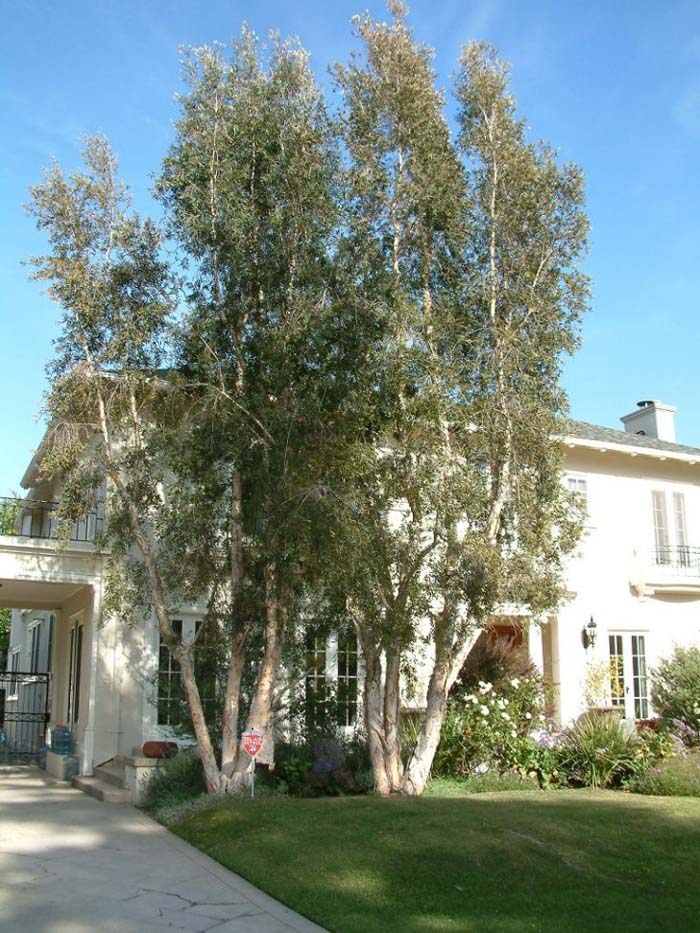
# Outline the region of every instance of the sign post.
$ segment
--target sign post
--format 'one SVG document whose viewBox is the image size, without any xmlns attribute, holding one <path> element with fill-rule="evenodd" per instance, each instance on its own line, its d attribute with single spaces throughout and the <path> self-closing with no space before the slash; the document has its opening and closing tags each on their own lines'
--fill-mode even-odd
<svg viewBox="0 0 700 933">
<path fill-rule="evenodd" d="M 263 733 L 257 730 L 250 730 L 242 733 L 242 745 L 245 751 L 251 759 L 252 772 L 251 793 L 251 798 L 254 798 L 255 780 L 255 760 L 262 748 L 264 738 Z"/>
</svg>

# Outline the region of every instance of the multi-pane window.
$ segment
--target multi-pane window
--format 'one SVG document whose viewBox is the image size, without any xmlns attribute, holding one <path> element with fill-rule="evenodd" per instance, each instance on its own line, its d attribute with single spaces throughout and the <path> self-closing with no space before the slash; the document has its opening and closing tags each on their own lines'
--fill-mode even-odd
<svg viewBox="0 0 700 933">
<path fill-rule="evenodd" d="M 175 726 L 182 725 L 186 718 L 186 707 L 182 685 L 181 671 L 179 663 L 174 659 L 161 634 L 159 652 L 158 687 L 158 708 L 157 721 L 159 725 Z M 177 638 L 182 639 L 182 620 L 173 620 L 172 626 Z"/>
<path fill-rule="evenodd" d="M 585 512 L 588 513 L 588 496 L 587 481 L 585 477 L 570 475 L 566 477 L 566 482 L 568 491 L 575 494 Z"/>
<path fill-rule="evenodd" d="M 664 490 L 653 490 L 652 495 L 652 510 L 654 526 L 655 562 L 661 565 L 672 565 L 677 567 L 686 568 L 691 566 L 691 551 L 689 544 L 684 495 L 680 492 L 673 492 L 669 498 Z"/>
<path fill-rule="evenodd" d="M 205 717 L 210 723 L 216 712 L 216 686 L 217 662 L 214 642 L 210 635 L 211 630 L 209 627 L 199 635 L 200 626 L 206 624 L 200 620 L 189 626 L 181 620 L 172 620 L 172 626 L 177 639 L 187 641 L 198 635 L 193 652 L 193 669 Z M 183 683 L 180 664 L 174 659 L 161 634 L 159 650 L 158 688 L 157 709 L 157 724 L 167 726 L 190 726 L 189 708 Z"/>
<path fill-rule="evenodd" d="M 305 699 L 306 727 L 312 729 L 322 725 L 325 721 L 327 698 L 326 653 L 326 637 L 310 630 L 306 635 Z"/>
<path fill-rule="evenodd" d="M 306 634 L 305 703 L 307 729 L 318 729 L 335 726 L 350 727 L 355 726 L 358 715 L 358 647 L 356 635 L 350 627 L 328 636 L 309 631 Z"/>
<path fill-rule="evenodd" d="M 355 725 L 357 718 L 358 680 L 358 647 L 356 633 L 351 630 L 345 630 L 338 633 L 337 662 L 337 701 L 338 725 L 350 727 Z"/>
</svg>

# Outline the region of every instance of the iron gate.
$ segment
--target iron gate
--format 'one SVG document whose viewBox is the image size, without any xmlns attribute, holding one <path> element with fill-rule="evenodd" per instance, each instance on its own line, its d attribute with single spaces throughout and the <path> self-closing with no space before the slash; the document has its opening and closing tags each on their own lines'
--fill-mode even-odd
<svg viewBox="0 0 700 933">
<path fill-rule="evenodd" d="M 50 674 L 15 671 L 0 672 L 0 762 L 18 763 L 36 761 L 44 744 L 50 713 Z"/>
</svg>

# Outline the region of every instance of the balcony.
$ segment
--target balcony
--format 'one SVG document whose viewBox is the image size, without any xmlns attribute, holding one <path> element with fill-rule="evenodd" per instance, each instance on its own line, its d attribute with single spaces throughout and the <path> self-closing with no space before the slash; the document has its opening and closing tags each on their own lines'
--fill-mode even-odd
<svg viewBox="0 0 700 933">
<path fill-rule="evenodd" d="M 636 553 L 635 566 L 630 583 L 640 596 L 647 596 L 662 592 L 683 594 L 688 593 L 697 594 L 700 589 L 700 548 L 683 545 L 653 548 L 644 558 L 640 552 Z"/>
<path fill-rule="evenodd" d="M 38 540 L 54 540 L 59 538 L 58 501 L 49 501 L 0 497 L 0 535 Z M 102 532 L 104 525 L 104 513 L 101 505 L 73 524 L 67 537 L 68 541 L 76 543 L 91 543 Z"/>
</svg>

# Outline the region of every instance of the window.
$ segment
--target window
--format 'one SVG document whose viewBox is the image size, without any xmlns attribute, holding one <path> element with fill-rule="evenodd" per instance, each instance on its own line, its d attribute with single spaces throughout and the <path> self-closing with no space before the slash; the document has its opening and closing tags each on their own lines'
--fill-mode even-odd
<svg viewBox="0 0 700 933">
<path fill-rule="evenodd" d="M 338 664 L 337 706 L 338 712 L 338 725 L 350 727 L 356 725 L 357 715 L 358 681 L 358 650 L 357 637 L 354 631 L 345 629 L 338 634 L 338 648 L 337 652 Z"/>
<path fill-rule="evenodd" d="M 20 668 L 20 649 L 19 647 L 12 650 L 10 656 L 10 664 L 9 669 L 13 676 L 10 681 L 9 690 L 10 697 L 16 698 L 18 693 L 18 679 L 17 674 Z"/>
<path fill-rule="evenodd" d="M 180 665 L 172 656 L 168 647 L 161 634 L 160 638 L 158 680 L 157 721 L 159 725 L 175 726 L 183 724 L 187 719 L 186 705 L 182 686 Z M 182 639 L 182 620 L 173 620 L 172 626 L 177 638 Z"/>
<path fill-rule="evenodd" d="M 312 729 L 322 725 L 325 720 L 327 697 L 326 670 L 326 637 L 310 631 L 306 635 L 306 662 L 305 693 L 306 701 L 305 708 L 307 728 Z"/>
<path fill-rule="evenodd" d="M 586 477 L 570 475 L 566 479 L 567 488 L 569 492 L 574 493 L 580 502 L 586 514 L 588 513 L 588 502 L 587 481 Z"/>
<path fill-rule="evenodd" d="M 36 620 L 33 625 L 29 628 L 29 665 L 28 669 L 30 673 L 35 673 L 39 672 L 40 664 L 41 623 L 41 620 Z"/>
<path fill-rule="evenodd" d="M 350 728 L 356 724 L 358 715 L 358 647 L 357 638 L 352 628 L 345 628 L 326 637 L 311 630 L 306 633 L 305 705 L 306 725 L 311 730 L 335 726 Z"/>
<path fill-rule="evenodd" d="M 664 490 L 653 490 L 652 495 L 652 507 L 654 527 L 655 561 L 657 565 L 667 565 L 683 568 L 690 568 L 692 554 L 688 542 L 688 537 L 684 493 L 674 491 L 669 497 Z"/>
<path fill-rule="evenodd" d="M 624 663 L 622 635 L 609 635 L 610 673 L 611 705 L 616 708 L 624 710 L 625 700 Z"/>
<path fill-rule="evenodd" d="M 157 692 L 157 724 L 171 727 L 178 726 L 191 727 L 189 708 L 182 679 L 180 664 L 175 660 L 161 634 L 159 649 L 159 662 Z M 216 715 L 216 688 L 217 660 L 212 628 L 208 625 L 198 638 L 194 649 L 193 668 L 205 718 L 211 726 Z M 172 626 L 178 640 L 190 641 L 198 634 L 204 622 L 200 620 L 193 622 L 173 619 Z"/>
</svg>

